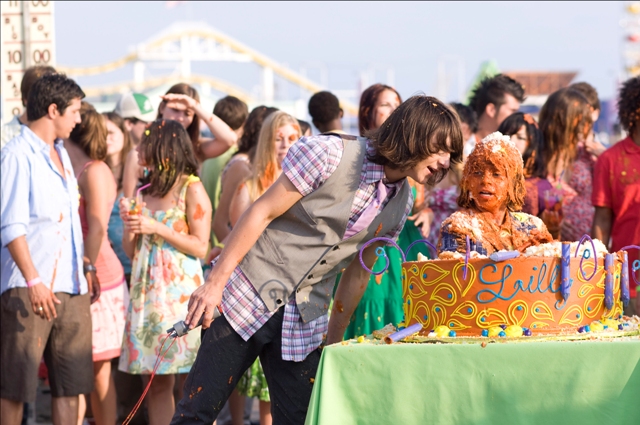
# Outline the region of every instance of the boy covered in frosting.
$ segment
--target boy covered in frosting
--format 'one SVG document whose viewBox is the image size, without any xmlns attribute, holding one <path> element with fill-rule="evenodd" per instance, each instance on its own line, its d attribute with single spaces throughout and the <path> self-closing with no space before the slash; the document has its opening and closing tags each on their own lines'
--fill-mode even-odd
<svg viewBox="0 0 640 425">
<path fill-rule="evenodd" d="M 525 199 L 525 182 L 523 170 L 523 161 L 520 153 L 510 138 L 496 131 L 484 138 L 469 156 L 464 168 L 460 185 L 461 193 L 457 201 L 462 210 L 454 213 L 442 223 L 440 238 L 438 242 L 438 252 L 441 259 L 453 257 L 453 252 L 466 253 L 468 236 L 470 250 L 487 256 L 494 252 L 502 250 L 515 250 L 524 251 L 527 247 L 553 241 L 543 221 L 537 217 L 520 212 Z"/>
</svg>

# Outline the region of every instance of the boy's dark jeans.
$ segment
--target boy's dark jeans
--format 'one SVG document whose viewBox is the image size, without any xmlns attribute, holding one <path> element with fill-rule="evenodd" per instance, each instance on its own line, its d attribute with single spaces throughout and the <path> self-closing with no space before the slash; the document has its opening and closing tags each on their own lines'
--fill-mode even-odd
<svg viewBox="0 0 640 425">
<path fill-rule="evenodd" d="M 195 362 L 185 383 L 183 399 L 178 403 L 171 425 L 202 424 L 210 424 L 214 421 L 242 375 L 259 356 L 268 383 L 271 401 L 271 408 L 274 424 L 304 424 L 313 385 L 311 378 L 315 378 L 320 356 L 320 350 L 314 350 L 303 362 L 282 361 L 281 352 L 282 324 L 284 312 L 283 306 L 246 343 L 233 329 L 224 316 L 218 317 L 204 334 Z"/>
</svg>

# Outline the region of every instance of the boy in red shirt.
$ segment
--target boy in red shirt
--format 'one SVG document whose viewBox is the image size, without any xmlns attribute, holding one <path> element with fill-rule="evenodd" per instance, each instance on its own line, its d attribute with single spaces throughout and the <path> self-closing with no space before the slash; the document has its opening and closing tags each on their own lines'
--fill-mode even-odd
<svg viewBox="0 0 640 425">
<path fill-rule="evenodd" d="M 640 76 L 628 80 L 622 85 L 618 104 L 620 123 L 628 133 L 628 137 L 614 145 L 600 156 L 595 167 L 593 181 L 592 202 L 595 207 L 592 236 L 607 244 L 611 238 L 610 252 L 632 244 L 640 245 Z M 640 295 L 637 291 L 635 282 L 631 277 L 630 286 L 631 301 L 625 311 L 627 315 L 640 315 Z M 640 259 L 640 252 L 636 250 L 629 250 L 630 278 L 633 271 L 631 267 L 635 259 Z M 640 272 L 635 273 L 638 280 Z"/>
</svg>

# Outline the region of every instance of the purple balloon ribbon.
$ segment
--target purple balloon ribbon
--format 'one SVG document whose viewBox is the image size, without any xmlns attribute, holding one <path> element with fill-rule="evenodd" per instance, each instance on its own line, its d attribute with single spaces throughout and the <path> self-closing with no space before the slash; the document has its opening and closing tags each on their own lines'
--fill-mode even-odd
<svg viewBox="0 0 640 425">
<path fill-rule="evenodd" d="M 463 274 L 463 280 L 467 280 L 468 265 L 470 257 L 470 239 L 468 235 L 466 237 L 466 247 L 465 262 Z"/>
<path fill-rule="evenodd" d="M 363 260 L 363 251 L 370 245 L 374 243 L 379 241 L 383 241 L 398 249 L 402 257 L 403 262 L 406 262 L 406 258 L 404 253 L 402 250 L 392 239 L 383 237 L 378 237 L 372 239 L 363 245 L 359 251 L 359 260 L 363 268 L 373 275 L 380 275 L 384 273 L 388 268 L 390 263 L 388 258 L 381 246 L 375 252 L 378 257 L 384 257 L 386 261 L 386 264 L 382 271 L 376 272 L 366 266 Z"/>
<path fill-rule="evenodd" d="M 628 306 L 630 300 L 629 277 L 628 251 L 623 250 L 622 253 L 623 260 L 622 263 L 620 283 L 620 298 L 622 302 L 624 307 Z"/>
<path fill-rule="evenodd" d="M 434 252 L 435 253 L 435 257 L 437 257 L 437 248 L 432 243 L 425 239 L 421 239 L 413 242 L 408 246 L 405 252 L 405 256 L 408 257 L 410 251 L 413 246 L 419 243 L 423 243 L 430 247 Z"/>
<path fill-rule="evenodd" d="M 632 264 L 632 277 L 636 285 L 640 285 L 640 283 L 637 279 L 636 277 L 636 273 L 640 268 L 640 260 L 635 260 Z M 640 250 L 640 246 L 636 245 L 629 245 L 620 249 L 620 251 L 626 251 L 629 249 L 636 249 Z"/>
<path fill-rule="evenodd" d="M 580 261 L 579 267 L 583 277 L 589 282 L 595 275 L 597 270 L 597 254 L 595 246 L 593 240 L 589 235 L 585 234 L 580 240 L 576 248 L 576 252 L 575 253 L 574 258 L 577 257 L 580 246 L 588 239 L 591 243 L 593 249 L 593 253 L 594 269 L 592 274 L 588 279 L 583 269 L 583 263 L 584 259 L 590 258 L 587 255 L 588 250 L 585 250 Z"/>
<path fill-rule="evenodd" d="M 615 258 L 614 254 L 606 254 L 604 263 L 605 271 L 605 299 L 604 299 L 606 310 L 612 310 L 614 304 L 613 300 L 613 296 L 614 270 L 614 262 Z"/>
<path fill-rule="evenodd" d="M 570 277 L 570 252 L 571 244 L 568 242 L 562 242 L 561 257 L 561 294 L 566 303 L 570 296 L 570 291 L 572 280 Z"/>
</svg>

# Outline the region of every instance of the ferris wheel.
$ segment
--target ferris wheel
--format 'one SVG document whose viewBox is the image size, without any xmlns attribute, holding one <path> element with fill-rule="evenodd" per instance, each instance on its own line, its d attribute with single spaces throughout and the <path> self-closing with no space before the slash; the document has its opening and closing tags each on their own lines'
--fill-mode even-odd
<svg viewBox="0 0 640 425">
<path fill-rule="evenodd" d="M 624 7 L 624 15 L 620 22 L 624 32 L 624 37 L 622 43 L 622 75 L 624 80 L 640 75 L 640 1 L 628 1 L 623 3 Z"/>
</svg>

